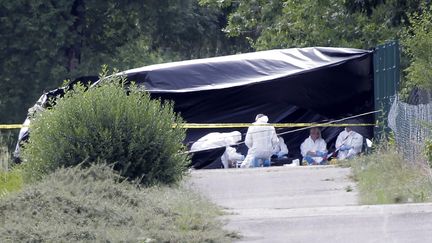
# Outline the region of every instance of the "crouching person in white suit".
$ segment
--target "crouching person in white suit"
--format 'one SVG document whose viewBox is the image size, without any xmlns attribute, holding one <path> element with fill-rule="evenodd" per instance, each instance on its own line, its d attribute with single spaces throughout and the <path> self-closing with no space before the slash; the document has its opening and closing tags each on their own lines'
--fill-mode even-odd
<svg viewBox="0 0 432 243">
<path fill-rule="evenodd" d="M 235 131 L 228 133 L 220 133 L 218 132 L 210 133 L 202 137 L 194 143 L 192 145 L 190 152 L 198 151 L 222 147 L 226 147 L 225 151 L 221 158 L 222 163 L 225 169 L 229 168 L 230 161 L 234 162 L 237 161 L 242 161 L 244 158 L 244 156 L 238 153 L 235 148 L 230 146 L 237 144 L 236 143 L 240 142 L 242 137 L 240 131 Z"/>
<path fill-rule="evenodd" d="M 338 154 L 337 158 L 341 160 L 348 159 L 352 158 L 360 153 L 361 153 L 363 144 L 363 136 L 358 133 L 354 131 L 353 131 L 351 127 L 346 127 L 338 136 L 336 142 L 336 149 L 338 150 Z"/>
</svg>

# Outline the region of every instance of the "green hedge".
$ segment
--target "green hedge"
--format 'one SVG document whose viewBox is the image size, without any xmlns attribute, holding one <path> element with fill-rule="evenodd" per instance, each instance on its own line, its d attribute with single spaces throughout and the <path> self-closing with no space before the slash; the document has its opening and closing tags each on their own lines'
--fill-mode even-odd
<svg viewBox="0 0 432 243">
<path fill-rule="evenodd" d="M 77 86 L 74 90 L 67 93 L 64 98 L 57 100 L 57 104 L 51 109 L 38 114 L 32 122 L 30 128 L 31 132 L 29 143 L 23 148 L 23 157 L 26 164 L 25 169 L 25 178 L 38 179 L 60 167 L 74 166 L 81 163 L 87 164 L 99 161 L 110 163 L 115 163 L 114 169 L 119 171 L 122 176 L 131 179 L 141 179 L 143 184 L 163 183 L 168 184 L 177 182 L 181 179 L 188 163 L 187 155 L 181 152 L 186 151 L 182 143 L 185 137 L 185 130 L 179 126 L 173 129 L 172 124 L 182 123 L 181 118 L 173 112 L 173 104 L 150 99 L 150 94 L 135 86 L 129 86 L 126 93 L 122 78 L 112 77 L 105 80 L 103 85 L 86 90 L 81 86 Z"/>
</svg>

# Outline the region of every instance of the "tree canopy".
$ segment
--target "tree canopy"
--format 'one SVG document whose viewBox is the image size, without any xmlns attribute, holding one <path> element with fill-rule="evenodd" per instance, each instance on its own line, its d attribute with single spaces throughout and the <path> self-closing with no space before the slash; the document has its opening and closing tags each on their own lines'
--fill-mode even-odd
<svg viewBox="0 0 432 243">
<path fill-rule="evenodd" d="M 76 0 L 72 1 L 63 0 L 53 1 L 33 0 L 11 1 L 0 0 L 0 51 L 2 58 L 0 62 L 0 122 L 20 122 L 24 119 L 26 110 L 44 90 L 56 88 L 65 80 L 87 75 L 96 75 L 103 64 L 120 69 L 131 68 L 160 62 L 228 54 L 247 50 L 250 46 L 239 38 L 227 37 L 221 30 L 225 23 L 225 13 L 217 9 L 200 6 L 197 1 L 189 0 L 181 1 L 169 0 L 129 1 Z"/>
<path fill-rule="evenodd" d="M 295 47 L 318 46 L 352 47 L 369 49 L 389 39 L 395 39 L 403 36 L 409 56 L 423 70 L 430 61 L 422 57 L 423 62 L 415 58 L 427 54 L 416 51 L 416 45 L 428 46 L 429 34 L 419 40 L 421 26 L 430 22 L 416 19 L 428 18 L 424 15 L 414 15 L 422 12 L 422 4 L 430 4 L 428 0 L 274 0 L 270 1 L 258 0 L 150 0 L 146 1 L 130 0 L 75 0 L 71 1 L 63 0 L 52 1 L 34 0 L 6 1 L 0 0 L 0 51 L 2 58 L 0 62 L 0 122 L 22 122 L 27 109 L 38 97 L 45 90 L 56 88 L 66 79 L 73 79 L 88 75 L 96 75 L 103 63 L 120 70 L 156 63 L 239 53 L 248 51 Z M 419 72 L 410 67 L 407 78 L 419 80 Z M 412 81 L 417 85 L 424 81 Z"/>
<path fill-rule="evenodd" d="M 335 0 L 275 0 L 271 1 L 257 0 L 238 1 L 228 0 L 201 0 L 201 4 L 222 8 L 233 8 L 228 17 L 228 24 L 225 30 L 229 36 L 244 36 L 249 39 L 253 47 L 259 50 L 274 48 L 303 47 L 310 46 L 330 46 L 364 48 L 372 48 L 385 40 L 397 38 L 400 28 L 406 24 L 408 14 L 418 9 L 420 1 L 385 0 L 361 0 L 357 1 Z"/>
<path fill-rule="evenodd" d="M 405 88 L 409 89 L 415 87 L 415 86 L 431 90 L 432 88 L 432 7 L 423 5 L 422 11 L 419 13 L 414 13 L 409 16 L 410 25 L 404 29 L 402 39 L 406 52 L 411 58 L 411 64 L 405 69 L 406 73 L 406 77 Z"/>
</svg>

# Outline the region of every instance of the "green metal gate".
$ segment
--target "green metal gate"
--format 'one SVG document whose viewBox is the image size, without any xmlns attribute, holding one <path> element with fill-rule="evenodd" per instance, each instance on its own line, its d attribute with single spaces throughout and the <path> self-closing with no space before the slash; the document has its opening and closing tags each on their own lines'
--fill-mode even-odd
<svg viewBox="0 0 432 243">
<path fill-rule="evenodd" d="M 396 96 L 398 86 L 400 79 L 400 50 L 398 41 L 392 41 L 378 46 L 375 48 L 373 60 L 374 72 L 374 88 L 375 110 L 383 110 L 379 113 L 376 113 L 375 118 L 378 125 L 375 129 L 374 133 L 377 140 L 389 132 L 387 119 L 390 108 L 393 101 Z"/>
</svg>

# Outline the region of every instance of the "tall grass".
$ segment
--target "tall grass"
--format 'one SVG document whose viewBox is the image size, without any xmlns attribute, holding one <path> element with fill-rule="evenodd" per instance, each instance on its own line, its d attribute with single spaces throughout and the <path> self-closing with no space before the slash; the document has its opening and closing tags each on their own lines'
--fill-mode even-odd
<svg viewBox="0 0 432 243">
<path fill-rule="evenodd" d="M 361 156 L 349 162 L 353 172 L 354 178 L 358 184 L 360 195 L 360 202 L 364 204 L 384 204 L 397 203 L 426 202 L 432 200 L 432 182 L 430 169 L 425 162 L 409 162 L 405 161 L 395 148 L 389 147 L 383 147 L 370 154 L 365 156 Z"/>
<path fill-rule="evenodd" d="M 11 161 L 11 154 L 9 151 L 9 149 L 7 143 L 5 139 L 5 136 L 0 133 L 0 171 L 7 171 L 9 166 L 9 162 Z"/>
<path fill-rule="evenodd" d="M 26 186 L 21 192 L 11 194 L 0 200 L 0 212 L 2 216 L 0 223 L 0 242 L 39 242 L 43 241 L 52 242 L 74 241 L 115 242 L 230 242 L 235 235 L 222 229 L 222 223 L 215 219 L 221 214 L 221 210 L 194 192 L 182 187 L 160 187 L 142 188 L 136 183 L 123 180 L 109 166 L 98 164 L 82 170 L 79 166 L 66 169 L 62 168 L 51 174 L 35 184 Z"/>
<path fill-rule="evenodd" d="M 8 193 L 18 191 L 23 187 L 23 183 L 22 172 L 20 168 L 17 167 L 9 171 L 6 171 L 0 170 L 0 198 L 1 198 L 7 195 Z"/>
<path fill-rule="evenodd" d="M 21 190 L 23 183 L 21 170 L 18 167 L 13 169 L 10 168 L 11 160 L 11 155 L 6 137 L 0 133 L 0 198 L 5 196 L 10 192 Z"/>
</svg>

